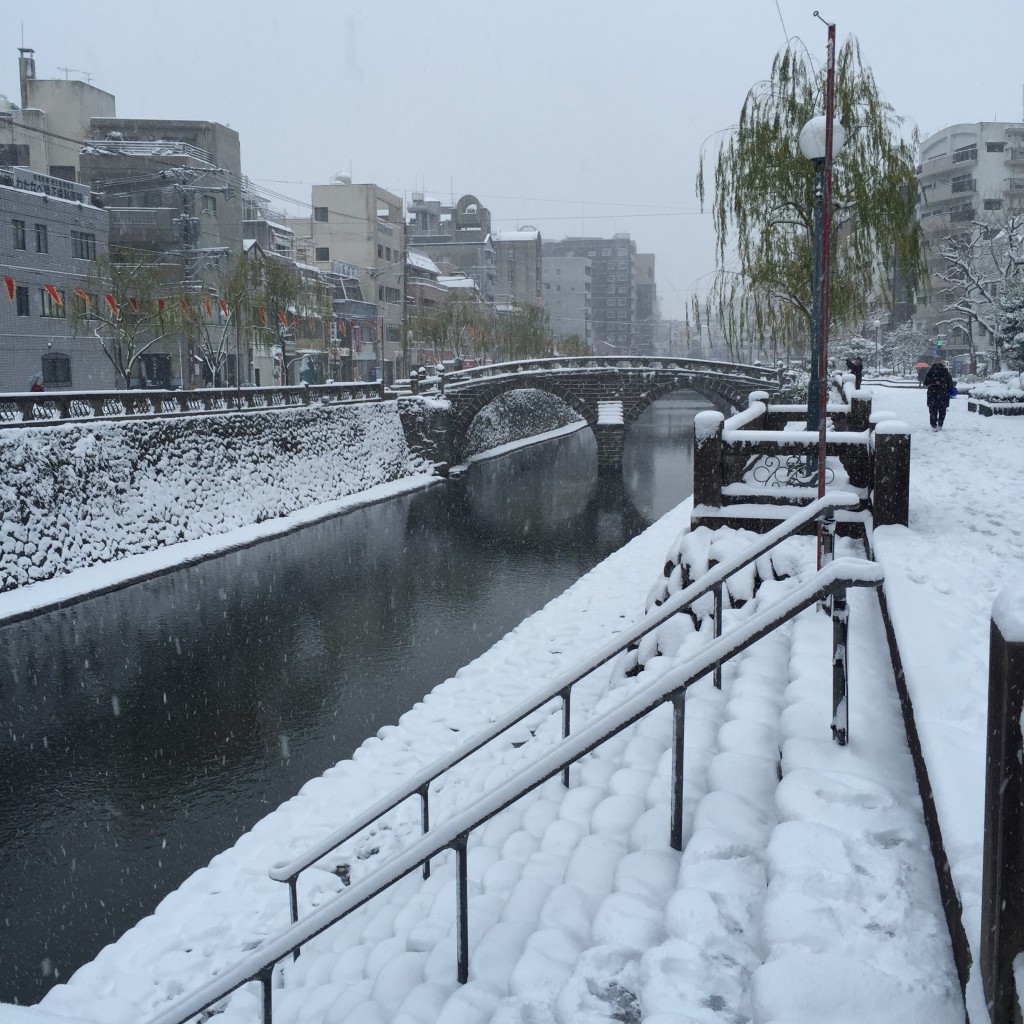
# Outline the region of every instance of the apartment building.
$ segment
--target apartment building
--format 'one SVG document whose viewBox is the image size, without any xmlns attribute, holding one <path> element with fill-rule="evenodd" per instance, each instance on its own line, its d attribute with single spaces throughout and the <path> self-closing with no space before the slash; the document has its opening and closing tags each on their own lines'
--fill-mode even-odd
<svg viewBox="0 0 1024 1024">
<path fill-rule="evenodd" d="M 635 273 L 636 245 L 627 233 L 618 233 L 611 238 L 589 237 L 573 237 L 557 241 L 544 241 L 541 247 L 545 260 L 550 257 L 570 257 L 585 258 L 591 260 L 592 280 L 592 345 L 596 355 L 634 354 L 636 350 L 636 306 Z"/>
<path fill-rule="evenodd" d="M 358 350 L 353 350 L 352 359 L 357 380 L 376 380 L 382 372 L 386 382 L 409 371 L 404 364 L 402 340 L 405 232 L 402 199 L 376 184 L 353 184 L 349 176 L 338 174 L 327 184 L 313 186 L 311 196 L 312 215 L 307 218 L 289 218 L 285 224 L 296 232 L 296 259 L 329 274 L 338 262 L 358 268 L 361 301 L 376 304 L 376 315 L 360 324 Z"/>
<path fill-rule="evenodd" d="M 491 239 L 495 254 L 496 288 L 497 298 L 500 303 L 511 306 L 543 305 L 542 240 L 540 232 L 535 228 L 527 226 L 518 229 L 492 232 Z"/>
<path fill-rule="evenodd" d="M 921 195 L 918 213 L 926 243 L 931 282 L 930 294 L 921 297 L 916 310 L 917 317 L 930 332 L 947 335 L 948 347 L 968 349 L 967 331 L 940 324 L 950 315 L 943 310 L 950 299 L 937 275 L 944 265 L 938 251 L 943 238 L 961 231 L 970 231 L 976 221 L 990 222 L 995 226 L 1009 212 L 1024 212 L 1024 122 L 980 122 L 973 124 L 956 124 L 932 135 L 921 144 L 918 171 Z M 980 348 L 986 344 L 984 329 L 972 328 L 983 336 L 971 339 Z"/>
<path fill-rule="evenodd" d="M 36 76 L 35 50 L 22 47 L 19 51 L 20 109 L 5 97 L 0 97 L 0 165 L 26 167 L 42 175 L 80 182 L 79 153 L 81 141 L 87 136 L 92 117 L 115 117 L 115 97 L 83 80 L 75 79 L 41 79 Z"/>
<path fill-rule="evenodd" d="M 548 316 L 549 325 L 557 345 L 559 339 L 575 336 L 586 346 L 592 345 L 591 303 L 592 299 L 592 260 L 587 257 L 559 256 L 545 256 L 543 260 L 543 304 Z"/>
<path fill-rule="evenodd" d="M 73 305 L 84 301 L 76 292 L 87 295 L 93 304 L 99 297 L 89 291 L 96 255 L 108 246 L 108 212 L 93 203 L 90 190 L 65 179 L 38 174 L 25 168 L 0 169 L 0 265 L 8 301 L 0 304 L 0 391 L 26 391 L 33 376 L 40 373 L 45 390 L 93 389 L 114 387 L 114 373 L 99 341 L 87 329 L 76 334 L 69 314 Z"/>
</svg>

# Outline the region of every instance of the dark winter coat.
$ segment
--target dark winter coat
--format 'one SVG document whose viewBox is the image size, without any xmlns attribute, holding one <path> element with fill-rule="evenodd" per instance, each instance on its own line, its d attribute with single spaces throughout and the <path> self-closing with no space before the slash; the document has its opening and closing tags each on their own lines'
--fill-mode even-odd
<svg viewBox="0 0 1024 1024">
<path fill-rule="evenodd" d="M 950 399 L 950 390 L 954 384 L 947 368 L 942 363 L 934 363 L 928 370 L 923 379 L 923 383 L 927 389 L 927 401 L 929 406 L 948 407 Z"/>
</svg>

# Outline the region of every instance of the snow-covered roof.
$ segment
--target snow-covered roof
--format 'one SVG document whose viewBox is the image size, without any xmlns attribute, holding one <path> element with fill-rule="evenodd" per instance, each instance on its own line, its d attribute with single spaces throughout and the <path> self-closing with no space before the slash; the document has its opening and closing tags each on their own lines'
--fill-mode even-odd
<svg viewBox="0 0 1024 1024">
<path fill-rule="evenodd" d="M 476 289 L 476 283 L 472 278 L 456 276 L 439 276 L 438 283 L 450 289 Z"/>
<path fill-rule="evenodd" d="M 520 230 L 498 231 L 492 232 L 491 237 L 493 241 L 513 242 L 516 241 L 530 241 L 539 239 L 541 233 L 536 229 Z"/>
<path fill-rule="evenodd" d="M 407 254 L 407 261 L 409 265 L 436 275 L 440 275 L 440 271 L 438 267 L 429 257 L 422 253 L 410 249 Z"/>
</svg>

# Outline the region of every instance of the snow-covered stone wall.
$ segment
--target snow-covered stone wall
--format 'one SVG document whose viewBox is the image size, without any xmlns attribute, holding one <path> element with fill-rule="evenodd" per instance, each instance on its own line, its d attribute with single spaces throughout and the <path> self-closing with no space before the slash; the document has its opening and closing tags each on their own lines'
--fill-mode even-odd
<svg viewBox="0 0 1024 1024">
<path fill-rule="evenodd" d="M 92 565 L 261 522 L 407 476 L 424 468 L 410 455 L 395 402 L 338 407 L 318 406 L 240 414 L 125 421 L 106 421 L 0 431 L 0 592 Z"/>
</svg>

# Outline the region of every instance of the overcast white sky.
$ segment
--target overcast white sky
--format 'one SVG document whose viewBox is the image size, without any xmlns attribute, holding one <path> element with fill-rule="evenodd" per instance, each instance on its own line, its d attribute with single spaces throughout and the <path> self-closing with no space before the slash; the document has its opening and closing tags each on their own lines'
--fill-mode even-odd
<svg viewBox="0 0 1024 1024">
<path fill-rule="evenodd" d="M 747 89 L 766 74 L 788 35 L 800 37 L 815 56 L 825 57 L 826 30 L 813 11 L 837 22 L 838 39 L 855 34 L 887 100 L 926 135 L 950 123 L 1024 118 L 1024 4 L 1019 0 L 901 2 L 891 0 L 746 0 L 712 3 L 677 0 L 523 0 L 502 4 L 465 0 L 292 0 L 184 0 L 152 6 L 135 0 L 49 0 L 10 11 L 3 30 L 6 56 L 0 67 L 0 91 L 18 103 L 17 46 L 34 47 L 39 78 L 91 75 L 91 83 L 116 95 L 118 116 L 210 119 L 231 125 L 241 136 L 243 169 L 259 187 L 309 202 L 309 186 L 344 170 L 357 182 L 373 181 L 403 196 L 422 190 L 444 199 L 472 192 L 491 209 L 496 230 L 532 223 L 548 238 L 629 231 L 642 251 L 655 253 L 664 316 L 680 316 L 688 296 L 714 267 L 712 227 L 693 196 L 698 154 L 706 138 L 735 121 Z"/>
</svg>

